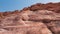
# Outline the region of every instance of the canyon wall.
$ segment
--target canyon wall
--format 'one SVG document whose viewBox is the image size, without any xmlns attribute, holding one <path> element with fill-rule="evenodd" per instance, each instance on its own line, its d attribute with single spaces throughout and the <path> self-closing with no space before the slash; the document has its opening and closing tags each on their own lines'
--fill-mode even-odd
<svg viewBox="0 0 60 34">
<path fill-rule="evenodd" d="M 38 3 L 36 4 L 35 4 L 29 7 L 26 7 L 21 10 L 16 10 L 11 12 L 7 11 L 9 12 L 0 12 L 0 34 L 60 34 L 60 3 L 50 3 L 44 4 Z"/>
</svg>

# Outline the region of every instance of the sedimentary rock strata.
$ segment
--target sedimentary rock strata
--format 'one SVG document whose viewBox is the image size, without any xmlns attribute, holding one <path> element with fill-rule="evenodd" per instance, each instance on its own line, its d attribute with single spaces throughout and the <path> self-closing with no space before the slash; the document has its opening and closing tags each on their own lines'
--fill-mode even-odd
<svg viewBox="0 0 60 34">
<path fill-rule="evenodd" d="M 18 10 L 11 12 L 0 12 L 0 34 L 60 34 L 60 9 L 59 9 L 60 7 L 60 3 L 51 3 L 43 4 L 39 3 L 37 4 L 30 6 L 32 7 L 24 8 L 24 9 L 20 11 Z"/>
</svg>

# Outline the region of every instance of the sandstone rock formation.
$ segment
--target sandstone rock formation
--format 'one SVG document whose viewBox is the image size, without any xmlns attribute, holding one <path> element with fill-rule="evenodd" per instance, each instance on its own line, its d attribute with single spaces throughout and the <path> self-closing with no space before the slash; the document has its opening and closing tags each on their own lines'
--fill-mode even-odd
<svg viewBox="0 0 60 34">
<path fill-rule="evenodd" d="M 32 7 L 24 8 L 25 9 L 18 11 L 20 10 L 16 10 L 12 12 L 0 12 L 0 34 L 60 34 L 60 8 L 59 10 L 60 6 L 60 3 L 49 3 L 45 4 L 37 3 L 37 4 L 30 6 Z"/>
</svg>

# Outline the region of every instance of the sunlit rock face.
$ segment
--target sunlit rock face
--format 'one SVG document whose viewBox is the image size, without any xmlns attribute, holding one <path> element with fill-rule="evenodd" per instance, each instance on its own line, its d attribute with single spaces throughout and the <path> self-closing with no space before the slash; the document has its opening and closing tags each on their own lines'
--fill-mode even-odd
<svg viewBox="0 0 60 34">
<path fill-rule="evenodd" d="M 30 6 L 32 7 L 25 8 L 20 11 L 18 10 L 13 11 L 15 12 L 0 12 L 0 34 L 60 34 L 60 8 L 59 10 L 60 6 L 60 3 L 49 3 L 45 4 L 37 3 L 37 4 Z"/>
<path fill-rule="evenodd" d="M 41 22 L 37 22 L 27 21 L 28 22 L 24 22 L 28 25 L 21 25 L 15 26 L 17 25 L 13 26 L 4 26 L 3 28 L 4 30 L 1 29 L 1 34 L 52 34 L 52 32 L 48 29 L 46 25 Z M 43 31 L 44 31 L 44 32 L 43 33 Z"/>
</svg>

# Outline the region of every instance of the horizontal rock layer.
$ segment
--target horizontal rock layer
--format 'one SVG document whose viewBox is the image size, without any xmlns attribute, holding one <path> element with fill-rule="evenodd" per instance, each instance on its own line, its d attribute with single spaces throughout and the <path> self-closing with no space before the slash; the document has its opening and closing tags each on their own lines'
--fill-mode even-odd
<svg viewBox="0 0 60 34">
<path fill-rule="evenodd" d="M 53 3 L 41 4 L 39 3 L 35 5 L 30 6 L 32 7 L 24 8 L 24 9 L 20 11 L 16 10 L 15 12 L 0 12 L 0 34 L 60 34 L 60 8 L 59 10 L 60 6 L 60 3 Z"/>
</svg>

